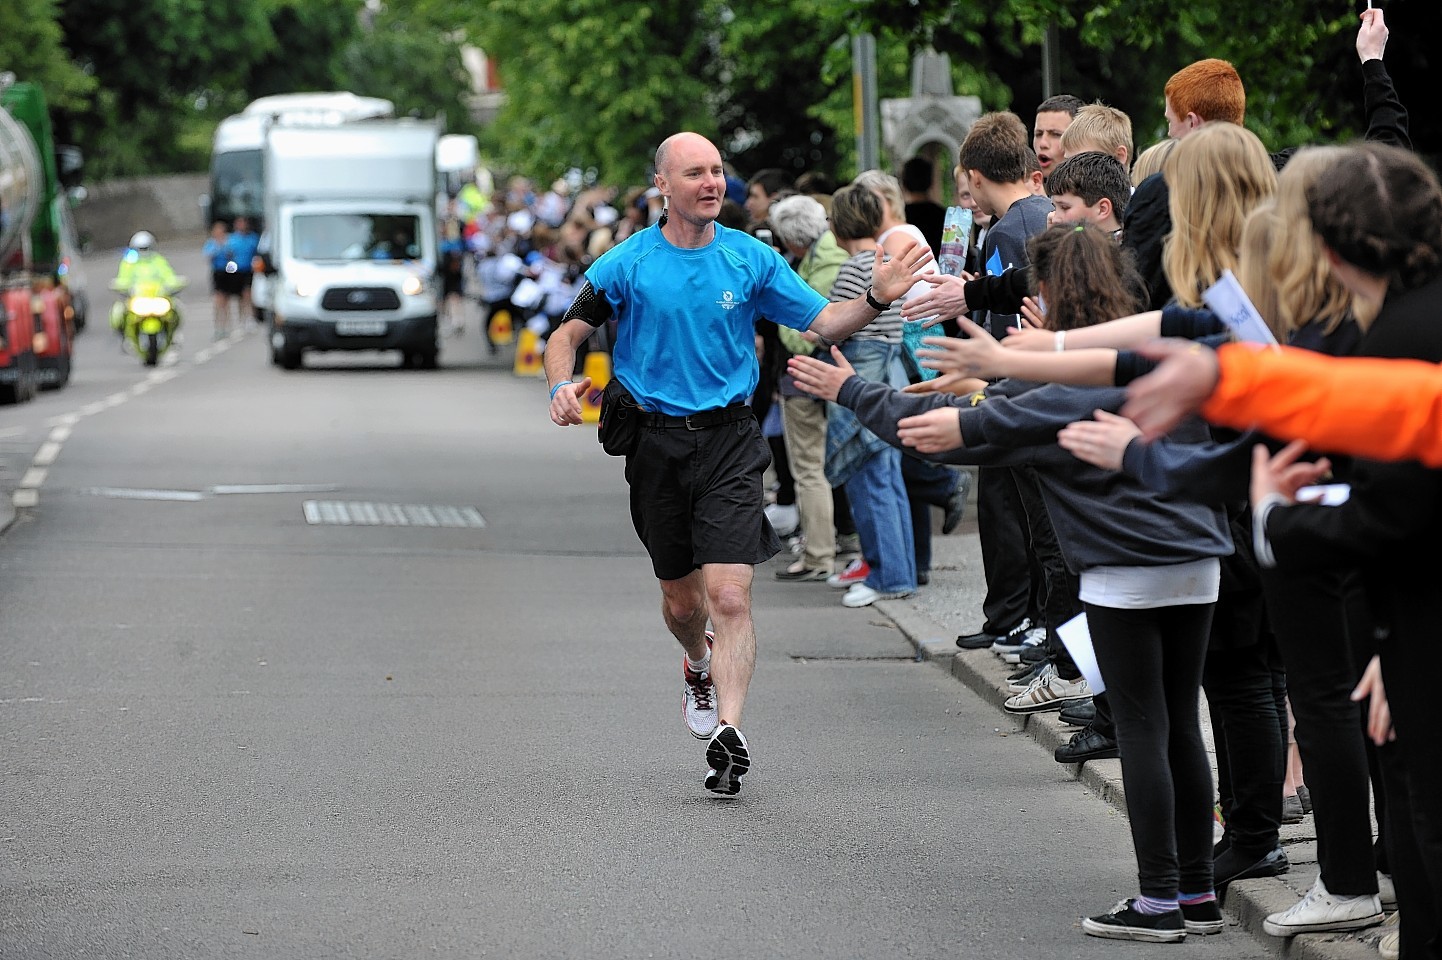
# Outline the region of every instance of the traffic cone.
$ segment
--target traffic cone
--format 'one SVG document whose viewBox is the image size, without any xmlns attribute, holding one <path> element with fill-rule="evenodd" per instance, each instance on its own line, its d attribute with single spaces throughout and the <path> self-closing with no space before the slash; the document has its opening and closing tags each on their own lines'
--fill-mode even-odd
<svg viewBox="0 0 1442 960">
<path fill-rule="evenodd" d="M 534 332 L 528 329 L 522 329 L 519 334 L 515 356 L 513 370 L 514 375 L 524 377 L 536 376 L 542 369 L 542 362 L 539 338 Z"/>
<path fill-rule="evenodd" d="M 491 344 L 498 346 L 509 345 L 515 341 L 515 335 L 513 319 L 509 311 L 503 308 L 496 311 L 490 319 L 487 332 Z"/>
<path fill-rule="evenodd" d="M 584 423 L 598 424 L 600 420 L 600 412 L 602 392 L 611 379 L 611 366 L 609 354 L 599 351 L 592 351 L 586 355 L 583 367 L 583 376 L 591 379 L 591 387 L 582 398 L 582 415 Z"/>
</svg>

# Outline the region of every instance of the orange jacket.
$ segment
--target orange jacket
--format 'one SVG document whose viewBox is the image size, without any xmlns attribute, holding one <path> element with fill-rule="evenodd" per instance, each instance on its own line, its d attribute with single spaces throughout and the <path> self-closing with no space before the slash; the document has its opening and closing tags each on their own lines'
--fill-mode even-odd
<svg viewBox="0 0 1442 960">
<path fill-rule="evenodd" d="M 1211 423 L 1243 429 L 1254 428 L 1282 440 L 1302 439 L 1315 449 L 1381 460 L 1419 460 L 1431 467 L 1442 467 L 1442 366 L 1422 361 L 1393 359 L 1335 358 L 1296 348 L 1262 349 L 1234 342 L 1218 349 L 1219 383 L 1200 412 Z"/>
</svg>

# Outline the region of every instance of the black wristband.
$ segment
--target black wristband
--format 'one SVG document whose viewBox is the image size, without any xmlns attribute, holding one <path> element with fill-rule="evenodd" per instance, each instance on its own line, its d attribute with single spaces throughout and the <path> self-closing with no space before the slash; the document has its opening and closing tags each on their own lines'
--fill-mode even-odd
<svg viewBox="0 0 1442 960">
<path fill-rule="evenodd" d="M 874 298 L 872 287 L 868 287 L 865 293 L 865 299 L 869 306 L 878 312 L 884 312 L 890 308 L 891 304 L 882 304 Z"/>
</svg>

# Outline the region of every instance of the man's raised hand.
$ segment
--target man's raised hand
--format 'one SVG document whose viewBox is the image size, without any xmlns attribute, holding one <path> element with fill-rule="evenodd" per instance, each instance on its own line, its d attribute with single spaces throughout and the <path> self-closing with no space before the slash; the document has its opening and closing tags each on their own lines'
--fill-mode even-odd
<svg viewBox="0 0 1442 960">
<path fill-rule="evenodd" d="M 917 272 L 935 259 L 928 245 L 913 243 L 898 254 L 886 259 L 881 248 L 877 248 L 873 264 L 872 287 L 875 298 L 882 303 L 889 303 L 903 298 L 917 280 Z"/>
</svg>

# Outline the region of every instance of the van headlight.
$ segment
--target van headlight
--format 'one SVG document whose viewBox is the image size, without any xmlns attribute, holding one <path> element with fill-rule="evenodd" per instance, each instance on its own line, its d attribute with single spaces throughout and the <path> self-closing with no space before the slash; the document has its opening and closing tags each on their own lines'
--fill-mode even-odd
<svg viewBox="0 0 1442 960">
<path fill-rule="evenodd" d="M 402 292 L 408 296 L 418 296 L 423 292 L 425 286 L 420 277 L 413 274 L 406 277 L 402 285 Z"/>
<path fill-rule="evenodd" d="M 294 280 L 291 286 L 292 291 L 295 296 L 302 299 L 308 299 L 312 297 L 316 294 L 318 287 L 317 283 L 313 279 L 307 278 L 299 278 Z"/>
</svg>

